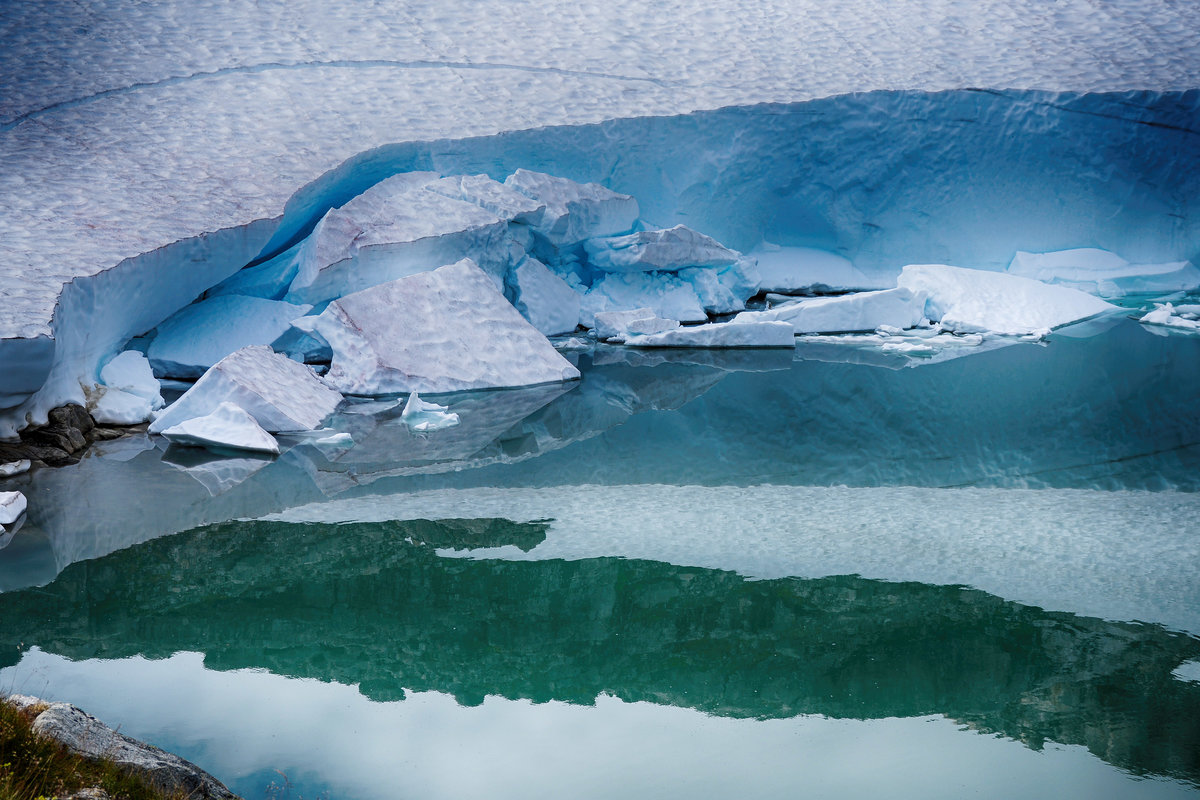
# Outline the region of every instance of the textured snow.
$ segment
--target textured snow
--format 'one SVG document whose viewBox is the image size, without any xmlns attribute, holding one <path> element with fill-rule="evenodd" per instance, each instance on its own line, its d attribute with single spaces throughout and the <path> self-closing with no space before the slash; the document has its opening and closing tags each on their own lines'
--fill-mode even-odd
<svg viewBox="0 0 1200 800">
<path fill-rule="evenodd" d="M 413 392 L 408 398 L 401 413 L 401 418 L 404 423 L 413 430 L 422 432 L 438 430 L 459 425 L 459 417 L 457 413 L 449 412 L 448 407 L 434 403 L 421 400 L 417 392 Z"/>
<path fill-rule="evenodd" d="M 1104 297 L 1118 298 L 1131 294 L 1159 294 L 1200 288 L 1200 270 L 1188 261 L 1153 264 L 1132 264 L 1114 253 L 1096 248 L 1078 248 L 1070 250 L 1042 253 L 1017 252 L 1008 268 L 1009 273 L 1045 282 L 1064 285 Z"/>
<path fill-rule="evenodd" d="M 1012 335 L 1043 334 L 1056 327 L 1113 310 L 1115 306 L 1071 288 L 1046 284 L 1027 278 L 1007 274 L 942 265 L 910 265 L 904 267 L 899 280 L 900 287 L 928 294 L 925 310 L 929 319 L 939 321 L 947 329 L 959 332 L 988 332 Z"/>
<path fill-rule="evenodd" d="M 155 410 L 162 405 L 161 399 L 156 407 L 148 398 L 122 390 L 103 387 L 97 387 L 88 398 L 87 407 L 93 418 L 98 423 L 112 425 L 134 425 L 149 421 L 153 418 Z"/>
<path fill-rule="evenodd" d="M 8 525 L 14 522 L 25 512 L 27 505 L 26 497 L 20 491 L 12 491 L 10 492 L 0 492 L 0 524 Z"/>
<path fill-rule="evenodd" d="M 223 402 L 231 402 L 249 413 L 262 428 L 270 432 L 314 430 L 336 409 L 342 399 L 340 394 L 323 383 L 310 368 L 262 346 L 250 346 L 234 352 L 214 365 L 183 395 L 160 414 L 149 427 L 150 433 L 159 433 L 186 420 L 211 414 Z"/>
<path fill-rule="evenodd" d="M 892 282 L 885 278 L 869 276 L 856 268 L 849 259 L 828 251 L 806 247 L 786 247 L 766 243 L 747 254 L 757 262 L 761 290 L 765 292 L 808 293 L 851 291 L 887 288 Z"/>
<path fill-rule="evenodd" d="M 298 271 L 285 298 L 297 302 L 320 302 L 469 257 L 491 274 L 496 281 L 501 281 L 510 264 L 507 221 L 476 204 L 424 188 L 439 176 L 433 173 L 402 173 L 380 182 L 342 206 L 327 213 L 298 252 Z"/>
<path fill-rule="evenodd" d="M 590 238 L 622 233 L 631 229 L 639 214 L 638 203 L 633 197 L 615 192 L 595 183 L 581 184 L 566 178 L 523 169 L 519 169 L 505 180 L 505 185 L 545 205 L 542 218 L 533 228 L 554 246 L 572 245 Z"/>
<path fill-rule="evenodd" d="M 527 256 L 511 271 L 516 284 L 514 305 L 537 330 L 548 336 L 572 332 L 578 327 L 580 316 L 580 296 L 569 284 L 536 259 Z"/>
<path fill-rule="evenodd" d="M 256 297 L 221 295 L 187 306 L 160 325 L 147 353 L 151 367 L 157 376 L 184 379 L 198 378 L 210 367 L 232 352 L 251 345 L 269 345 L 289 329 L 291 320 L 304 315 L 311 309 L 311 305 L 298 305 Z"/>
<path fill-rule="evenodd" d="M 766 102 L 794 102 L 880 90 L 936 91 L 964 87 L 1023 87 L 1074 92 L 1183 89 L 1195 86 L 1200 6 L 1163 0 L 1116 4 L 1096 0 L 963 4 L 941 0 L 885 7 L 873 2 L 657 2 L 618 0 L 597 13 L 588 6 L 553 2 L 532 13 L 520 5 L 356 2 L 165 2 L 87 5 L 52 0 L 7 4 L 0 33 L 0 163 L 0 262 L 0 362 L 6 366 L 0 405 L 20 404 L 54 369 L 39 396 L 0 421 L 0 435 L 72 398 L 103 358 L 260 254 L 282 212 L 293 194 L 358 154 L 388 145 Z M 945 220 L 895 181 L 922 189 L 910 172 L 857 157 L 868 177 L 833 174 L 813 180 L 780 178 L 785 205 L 793 192 L 825 195 L 827 220 L 796 204 L 795 227 L 806 241 L 863 259 L 896 249 L 889 225 L 909 207 Z M 1068 211 L 1039 217 L 1029 241 L 1002 243 L 1004 224 L 973 240 L 989 259 L 1003 247 L 1067 247 L 1105 235 L 1119 240 L 1147 218 L 1144 206 L 1121 190 L 1088 194 L 1076 212 L 1061 197 L 1029 187 L 1025 206 Z M 1036 175 L 1050 163 L 1082 181 L 1129 182 L 1126 166 L 1144 186 L 1156 185 L 1142 156 L 1172 151 L 1136 148 L 1121 134 L 1102 140 L 1131 161 L 1111 158 L 1107 147 L 1067 147 L 1067 158 L 1042 158 L 1026 148 L 1006 162 L 1016 183 L 1025 164 Z M 634 194 L 641 176 L 661 177 L 641 163 L 612 155 L 623 135 L 586 136 L 572 178 L 598 180 Z M 670 191 L 692 203 L 715 196 L 732 163 L 713 150 L 685 155 L 690 176 L 667 174 Z M 1027 102 L 1012 94 L 995 101 L 1003 117 L 1018 120 L 1025 110 L 1055 126 L 1062 119 L 1081 121 L 1072 99 L 1047 95 Z M 1186 212 L 1182 240 L 1143 226 L 1140 260 L 1176 258 L 1192 239 Z M 906 158 L 920 149 L 860 122 L 855 136 L 894 143 Z M 965 209 L 961 182 L 948 170 L 946 184 L 930 194 Z M 1106 114 L 1138 118 L 1145 102 L 1118 98 Z M 900 260 L 974 258 L 975 253 L 909 251 Z M 890 214 L 861 201 L 878 185 L 889 200 Z M 951 220 L 929 236 L 960 240 L 967 230 Z M 835 151 L 818 143 L 817 159 L 786 157 L 807 171 Z M 295 209 L 318 208 L 320 192 L 314 188 L 295 197 Z M 109 319 L 122 297 L 143 298 L 137 311 Z M 732 133 L 721 138 L 733 158 L 751 142 Z M 884 112 L 914 132 L 925 115 Z M 666 208 L 651 219 L 667 225 L 682 221 Z M 431 147 L 430 160 L 449 157 L 457 147 Z M 348 181 L 366 179 L 354 166 L 337 174 Z M 782 155 L 793 138 L 770 138 Z M 115 278 L 86 284 L 107 269 Z M 987 134 L 991 148 L 1010 138 Z"/>
<path fill-rule="evenodd" d="M 686 347 L 709 348 L 770 347 L 795 347 L 794 333 L 791 324 L 779 321 L 763 320 L 737 323 L 713 323 L 695 326 L 683 326 L 664 332 L 626 336 L 625 345 L 636 347 Z"/>
<path fill-rule="evenodd" d="M 583 242 L 591 267 L 610 272 L 633 272 L 659 270 L 673 271 L 690 267 L 721 267 L 731 265 L 737 260 L 740 254 L 725 247 L 710 237 L 679 224 L 669 229 L 641 231 L 621 236 L 594 238 Z"/>
<path fill-rule="evenodd" d="M 595 314 L 594 334 L 598 340 L 621 342 L 630 334 L 644 334 L 659 333 L 679 327 L 679 321 L 659 318 L 650 307 L 627 310 L 599 312 Z"/>
<path fill-rule="evenodd" d="M 331 345 L 334 360 L 324 380 L 346 394 L 368 395 L 415 392 L 443 392 L 528 385 L 577 379 L 580 372 L 555 351 L 553 347 L 499 292 L 487 274 L 467 258 L 456 263 L 353 293 L 332 302 L 319 316 L 298 320 Z"/>
<path fill-rule="evenodd" d="M 785 304 L 765 311 L 742 312 L 734 320 L 735 324 L 772 320 L 789 322 L 796 333 L 831 333 L 872 331 L 884 326 L 900 329 L 910 328 L 921 321 L 925 314 L 926 293 L 920 290 L 914 291 L 907 288 L 893 289 L 803 300 Z"/>
<path fill-rule="evenodd" d="M 258 424 L 254 418 L 244 410 L 231 402 L 222 402 L 210 414 L 185 420 L 161 431 L 162 436 L 173 443 L 218 449 L 234 449 L 279 454 L 279 443 Z"/>
</svg>

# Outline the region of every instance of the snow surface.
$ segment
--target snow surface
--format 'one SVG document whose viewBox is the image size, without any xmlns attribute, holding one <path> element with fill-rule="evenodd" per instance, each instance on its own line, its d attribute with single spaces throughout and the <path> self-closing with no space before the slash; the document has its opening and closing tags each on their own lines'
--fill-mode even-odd
<svg viewBox="0 0 1200 800">
<path fill-rule="evenodd" d="M 925 309 L 928 318 L 939 322 L 947 329 L 959 332 L 986 332 L 1012 335 L 1042 335 L 1057 327 L 1116 309 L 1116 307 L 1085 293 L 1067 287 L 1050 285 L 1014 275 L 942 265 L 910 265 L 904 267 L 899 280 L 900 287 L 928 294 Z"/>
<path fill-rule="evenodd" d="M 944 116 L 902 112 L 869 91 L 1015 87 L 1074 92 L 1182 89 L 1195 86 L 1200 6 L 1166 0 L 1117 4 L 1091 0 L 963 5 L 945 0 L 890 6 L 859 0 L 850 3 L 615 0 L 602 9 L 554 1 L 532 14 L 522 6 L 496 2 L 448 7 L 443 3 L 188 1 L 88 5 L 52 0 L 6 5 L 0 52 L 0 204 L 0 261 L 0 361 L 5 367 L 0 403 L 13 407 L 45 384 L 41 393 L 0 420 L 0 436 L 79 394 L 99 362 L 243 265 L 285 249 L 310 212 L 320 213 L 397 168 L 382 150 L 351 166 L 342 162 L 394 142 L 419 142 L 763 102 L 793 102 L 848 95 L 834 104 L 872 104 L 897 125 L 887 132 L 840 109 L 823 119 L 848 121 L 850 128 L 822 127 L 819 107 L 803 111 L 816 153 L 796 154 L 797 138 L 774 131 L 768 139 L 787 170 L 758 169 L 752 180 L 779 183 L 778 201 L 740 216 L 750 226 L 788 218 L 801 241 L 873 258 L 913 238 L 912 226 L 895 226 L 912 207 L 946 224 L 917 238 L 974 242 L 978 252 L 905 252 L 901 260 L 994 257 L 1003 249 L 1071 246 L 1097 238 L 1134 239 L 1143 260 L 1187 257 L 1195 236 L 1185 200 L 1143 202 L 1146 187 L 1174 183 L 1179 199 L 1195 195 L 1189 169 L 1172 171 L 1174 182 L 1155 179 L 1178 153 L 1176 136 L 1188 125 L 1131 126 L 1093 146 L 1033 148 L 988 126 L 1031 114 L 1047 127 L 1113 125 L 1152 114 L 1153 96 L 1113 98 L 1100 115 L 1068 96 L 964 95 L 972 109 Z M 630 193 L 652 180 L 696 211 L 713 199 L 737 200 L 724 184 L 749 180 L 737 159 L 757 146 L 744 125 L 706 144 L 704 126 L 689 121 L 672 135 L 644 138 L 652 161 L 665 140 L 679 155 L 670 168 L 614 151 L 642 136 L 629 127 L 570 134 L 528 149 L 540 159 L 479 158 L 471 168 L 577 165 L 564 173 Z M 972 136 L 963 119 L 985 123 L 977 128 L 1023 195 L 995 191 L 980 182 L 991 166 L 961 156 L 950 143 Z M 1044 208 L 1026 242 L 1003 241 L 1018 211 Z M 1053 174 L 1079 188 L 1102 184 L 1115 191 L 1043 191 L 1023 177 Z M 914 155 L 925 152 L 946 178 L 933 187 L 914 179 Z M 968 184 L 975 200 L 1016 209 L 1008 217 L 973 208 L 962 196 Z M 462 148 L 430 145 L 420 160 L 456 160 Z M 657 224 L 681 222 L 666 199 L 655 203 Z M 940 129 L 942 146 L 922 151 L 916 139 Z M 982 237 L 959 223 L 967 216 L 990 223 Z M 294 213 L 264 253 L 287 203 Z M 1129 146 L 1134 140 L 1163 136 L 1166 147 Z M 971 181 L 957 180 L 954 164 L 972 163 Z M 863 176 L 843 168 L 836 141 Z M 131 295 L 142 301 L 137 309 L 116 308 Z M 756 243 L 720 238 L 743 250 Z"/>
<path fill-rule="evenodd" d="M 872 331 L 884 325 L 900 329 L 910 328 L 920 322 L 924 316 L 927 294 L 923 291 L 914 291 L 902 287 L 893 289 L 803 300 L 778 306 L 769 310 L 744 312 L 735 317 L 734 323 L 752 323 L 770 320 L 789 322 L 795 333 L 830 333 Z"/>
<path fill-rule="evenodd" d="M 159 433 L 184 421 L 211 414 L 224 402 L 231 402 L 251 415 L 262 428 L 270 432 L 314 430 L 336 409 L 342 399 L 341 394 L 323 383 L 310 368 L 262 346 L 250 346 L 234 352 L 214 365 L 183 395 L 159 414 L 149 428 L 150 433 Z"/>
<path fill-rule="evenodd" d="M 626 336 L 625 345 L 636 347 L 688 347 L 707 348 L 712 347 L 729 348 L 752 347 L 795 347 L 793 327 L 787 322 L 765 320 L 736 323 L 713 323 L 695 326 L 684 326 L 661 332 Z"/>
<path fill-rule="evenodd" d="M 725 247 L 710 237 L 679 224 L 669 229 L 641 231 L 621 236 L 593 238 L 584 242 L 590 266 L 608 272 L 636 272 L 657 270 L 674 271 L 691 267 L 725 267 L 736 262 L 740 254 Z"/>
<path fill-rule="evenodd" d="M 231 402 L 222 402 L 208 415 L 187 419 L 161 431 L 162 436 L 173 443 L 209 448 L 243 450 L 276 454 L 280 452 L 278 442 L 258 424 L 254 418 L 243 409 Z"/>
<path fill-rule="evenodd" d="M 335 300 L 319 316 L 297 320 L 326 341 L 333 350 L 333 362 L 324 380 L 346 394 L 368 395 L 415 392 L 441 392 L 529 385 L 577 379 L 580 372 L 555 351 L 553 347 L 499 292 L 487 274 L 467 258 L 456 263 L 373 287 Z"/>
<path fill-rule="evenodd" d="M 8 525 L 14 522 L 25 512 L 27 505 L 26 497 L 20 491 L 12 491 L 10 492 L 0 492 L 0 524 Z"/>
<path fill-rule="evenodd" d="M 1157 264 L 1132 264 L 1114 253 L 1096 248 L 1077 248 L 1071 250 L 1042 253 L 1017 252 L 1008 268 L 1009 273 L 1045 282 L 1064 285 L 1104 297 L 1118 298 L 1131 294 L 1161 294 L 1200 288 L 1200 271 L 1189 260 Z"/>
<path fill-rule="evenodd" d="M 159 326 L 156 334 L 147 351 L 147 356 L 155 375 L 168 378 L 189 379 L 200 377 L 210 367 L 234 351 L 252 345 L 269 345 L 289 329 L 292 320 L 307 313 L 313 307 L 260 298 L 235 295 L 221 295 L 186 306 Z"/>
<path fill-rule="evenodd" d="M 401 413 L 401 418 L 412 430 L 424 432 L 438 430 L 459 425 L 459 417 L 457 413 L 449 412 L 447 406 L 421 400 L 417 392 L 413 392 L 408 398 Z"/>
</svg>

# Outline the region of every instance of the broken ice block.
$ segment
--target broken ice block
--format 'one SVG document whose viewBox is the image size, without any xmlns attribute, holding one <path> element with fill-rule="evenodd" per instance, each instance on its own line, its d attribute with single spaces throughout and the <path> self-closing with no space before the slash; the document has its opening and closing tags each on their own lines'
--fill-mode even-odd
<svg viewBox="0 0 1200 800">
<path fill-rule="evenodd" d="M 680 323 L 676 320 L 658 318 L 650 308 L 639 308 L 626 311 L 609 311 L 596 313 L 594 330 L 597 340 L 623 342 L 628 335 L 659 333 L 679 327 Z"/>
<path fill-rule="evenodd" d="M 1041 253 L 1017 252 L 1008 268 L 1009 273 L 1049 283 L 1059 284 L 1104 297 L 1120 297 L 1132 294 L 1159 294 L 1168 292 L 1189 290 L 1200 287 L 1200 270 L 1188 261 L 1153 264 L 1132 264 L 1112 252 L 1095 248 L 1078 248 L 1069 250 Z"/>
<path fill-rule="evenodd" d="M 925 294 L 904 288 L 799 300 L 762 311 L 743 312 L 734 319 L 734 323 L 770 320 L 785 321 L 791 324 L 795 333 L 834 333 L 872 331 L 882 326 L 889 326 L 899 329 L 913 327 L 924 317 Z"/>
<path fill-rule="evenodd" d="M 411 429 L 417 431 L 431 431 L 456 426 L 459 422 L 458 414 L 449 412 L 447 406 L 421 400 L 417 392 L 413 392 L 406 402 L 401 414 L 402 421 Z"/>
<path fill-rule="evenodd" d="M 625 233 L 632 228 L 639 214 L 637 201 L 632 197 L 614 192 L 595 183 L 581 184 L 571 180 L 541 173 L 520 169 L 507 178 L 504 185 L 546 205 L 541 221 L 532 227 L 554 246 L 571 245 L 590 238 Z"/>
<path fill-rule="evenodd" d="M 712 238 L 682 225 L 678 225 L 669 229 L 641 231 L 616 237 L 593 238 L 584 242 L 589 264 L 596 269 L 609 272 L 673 271 L 690 267 L 723 267 L 735 263 L 740 254 L 723 246 Z"/>
<path fill-rule="evenodd" d="M 580 310 L 580 295 L 560 277 L 552 272 L 538 260 L 526 257 L 512 273 L 516 283 L 516 297 L 514 304 L 524 317 L 544 335 L 550 336 L 574 331 L 579 324 Z"/>
<path fill-rule="evenodd" d="M 625 345 L 635 347 L 684 347 L 707 348 L 772 347 L 795 347 L 794 331 L 789 323 L 776 321 L 755 321 L 738 323 L 712 323 L 695 326 L 686 326 L 660 333 L 626 337 Z"/>
<path fill-rule="evenodd" d="M 536 226 L 542 220 L 545 204 L 487 176 L 481 175 L 449 176 L 426 185 L 427 190 L 452 198 L 472 203 L 507 221 Z"/>
<path fill-rule="evenodd" d="M 18 491 L 13 491 L 9 492 L 0 492 L 0 524 L 10 524 L 16 521 L 26 509 L 27 505 L 27 501 L 25 495 Z"/>
<path fill-rule="evenodd" d="M 172 443 L 211 448 L 244 450 L 279 454 L 279 446 L 276 440 L 260 426 L 250 414 L 232 402 L 222 402 L 210 414 L 185 420 L 162 431 L 162 435 Z"/>
</svg>

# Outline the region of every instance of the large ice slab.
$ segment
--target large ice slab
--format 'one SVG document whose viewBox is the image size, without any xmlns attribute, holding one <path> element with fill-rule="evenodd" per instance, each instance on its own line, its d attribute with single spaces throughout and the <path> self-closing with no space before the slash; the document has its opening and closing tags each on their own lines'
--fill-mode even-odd
<svg viewBox="0 0 1200 800">
<path fill-rule="evenodd" d="M 418 392 L 432 393 L 529 385 L 576 379 L 580 373 L 501 295 L 488 275 L 468 258 L 454 264 L 403 278 L 342 297 L 330 304 L 322 314 L 299 321 L 329 343 L 334 359 L 324 380 L 344 393 L 364 395 Z"/>
<path fill-rule="evenodd" d="M 280 452 L 278 442 L 257 423 L 254 417 L 232 402 L 222 402 L 210 414 L 185 420 L 161 431 L 164 437 L 173 443 L 216 449 L 243 450 L 276 454 Z"/>
<path fill-rule="evenodd" d="M 436 193 L 475 204 L 502 219 L 516 223 L 536 226 L 542 220 L 545 204 L 485 175 L 450 176 L 430 183 L 425 188 Z"/>
<path fill-rule="evenodd" d="M 925 316 L 926 292 L 919 290 L 915 291 L 902 287 L 893 289 L 801 300 L 763 311 L 744 312 L 735 317 L 734 323 L 772 320 L 789 322 L 795 333 L 832 333 L 872 331 L 882 326 L 904 329 L 914 326 Z"/>
<path fill-rule="evenodd" d="M 1068 250 L 1043 253 L 1017 252 L 1008 268 L 1009 273 L 1049 283 L 1059 284 L 1104 297 L 1116 298 L 1132 294 L 1155 294 L 1190 290 L 1200 287 L 1200 270 L 1188 261 L 1182 261 L 1154 264 L 1131 264 L 1117 254 L 1097 248 L 1078 248 Z"/>
<path fill-rule="evenodd" d="M 510 263 L 508 221 L 477 204 L 425 188 L 440 177 L 435 173 L 399 173 L 378 183 L 340 207 L 327 212 L 299 250 L 297 273 L 286 296 L 290 301 L 316 303 L 469 257 L 500 282 Z"/>
<path fill-rule="evenodd" d="M 749 253 L 749 257 L 756 259 L 760 282 L 760 290 L 767 292 L 798 293 L 818 293 L 856 291 L 887 288 L 892 282 L 879 276 L 870 276 L 855 267 L 849 259 L 828 251 L 807 247 L 787 247 L 765 243 Z"/>
<path fill-rule="evenodd" d="M 342 399 L 341 394 L 323 383 L 311 369 L 263 346 L 250 346 L 234 352 L 214 365 L 183 395 L 160 414 L 149 427 L 150 433 L 159 433 L 186 420 L 211 414 L 223 402 L 231 402 L 249 413 L 264 430 L 271 432 L 314 430 L 336 409 Z"/>
<path fill-rule="evenodd" d="M 526 257 L 510 273 L 516 284 L 514 305 L 537 330 L 548 336 L 572 332 L 578 327 L 580 316 L 580 295 L 560 277 L 535 258 Z"/>
<path fill-rule="evenodd" d="M 685 322 L 702 322 L 708 319 L 705 308 L 695 288 L 690 282 L 670 273 L 653 272 L 649 273 L 610 273 L 595 282 L 583 300 L 582 323 L 591 326 L 596 311 L 617 311 L 649 308 L 659 317 Z"/>
<path fill-rule="evenodd" d="M 582 184 L 565 178 L 524 169 L 519 169 L 505 180 L 505 185 L 545 205 L 543 217 L 533 228 L 554 246 L 571 245 L 590 238 L 623 233 L 631 229 L 639 214 L 638 203 L 633 197 L 615 192 L 595 183 Z"/>
<path fill-rule="evenodd" d="M 898 282 L 900 287 L 927 294 L 926 313 L 931 320 L 940 321 L 945 328 L 960 332 L 991 332 L 1010 335 L 1043 334 L 1057 327 L 1113 310 L 1115 306 L 1072 288 L 1051 285 L 1015 275 L 943 265 L 909 265 L 904 267 Z"/>
<path fill-rule="evenodd" d="M 706 324 L 694 326 L 683 326 L 659 333 L 626 336 L 625 341 L 626 346 L 641 347 L 724 348 L 759 347 L 795 347 L 794 331 L 789 323 L 781 321 L 756 320 L 750 321 Z"/>
<path fill-rule="evenodd" d="M 161 377 L 188 379 L 201 377 L 208 368 L 236 350 L 252 345 L 268 345 L 290 328 L 290 321 L 308 312 L 312 306 L 238 295 L 221 295 L 187 306 L 161 324 L 147 351 L 147 355 L 155 374 Z"/>
<path fill-rule="evenodd" d="M 608 272 L 636 272 L 657 270 L 674 271 L 691 267 L 723 267 L 735 263 L 740 254 L 725 247 L 712 238 L 682 225 L 678 225 L 668 229 L 641 231 L 621 236 L 593 238 L 584 242 L 589 264 L 594 268 Z"/>
</svg>

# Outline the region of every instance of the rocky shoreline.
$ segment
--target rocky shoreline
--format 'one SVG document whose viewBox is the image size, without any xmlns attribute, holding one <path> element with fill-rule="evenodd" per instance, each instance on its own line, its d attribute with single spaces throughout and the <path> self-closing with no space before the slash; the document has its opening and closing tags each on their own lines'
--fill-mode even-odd
<svg viewBox="0 0 1200 800">
<path fill-rule="evenodd" d="M 83 406 L 70 404 L 50 410 L 48 423 L 44 426 L 28 428 L 20 432 L 20 439 L 16 441 L 0 441 L 0 465 L 29 461 L 31 466 L 62 466 L 77 463 L 92 443 L 121 437 L 137 427 L 99 425 Z"/>
</svg>

